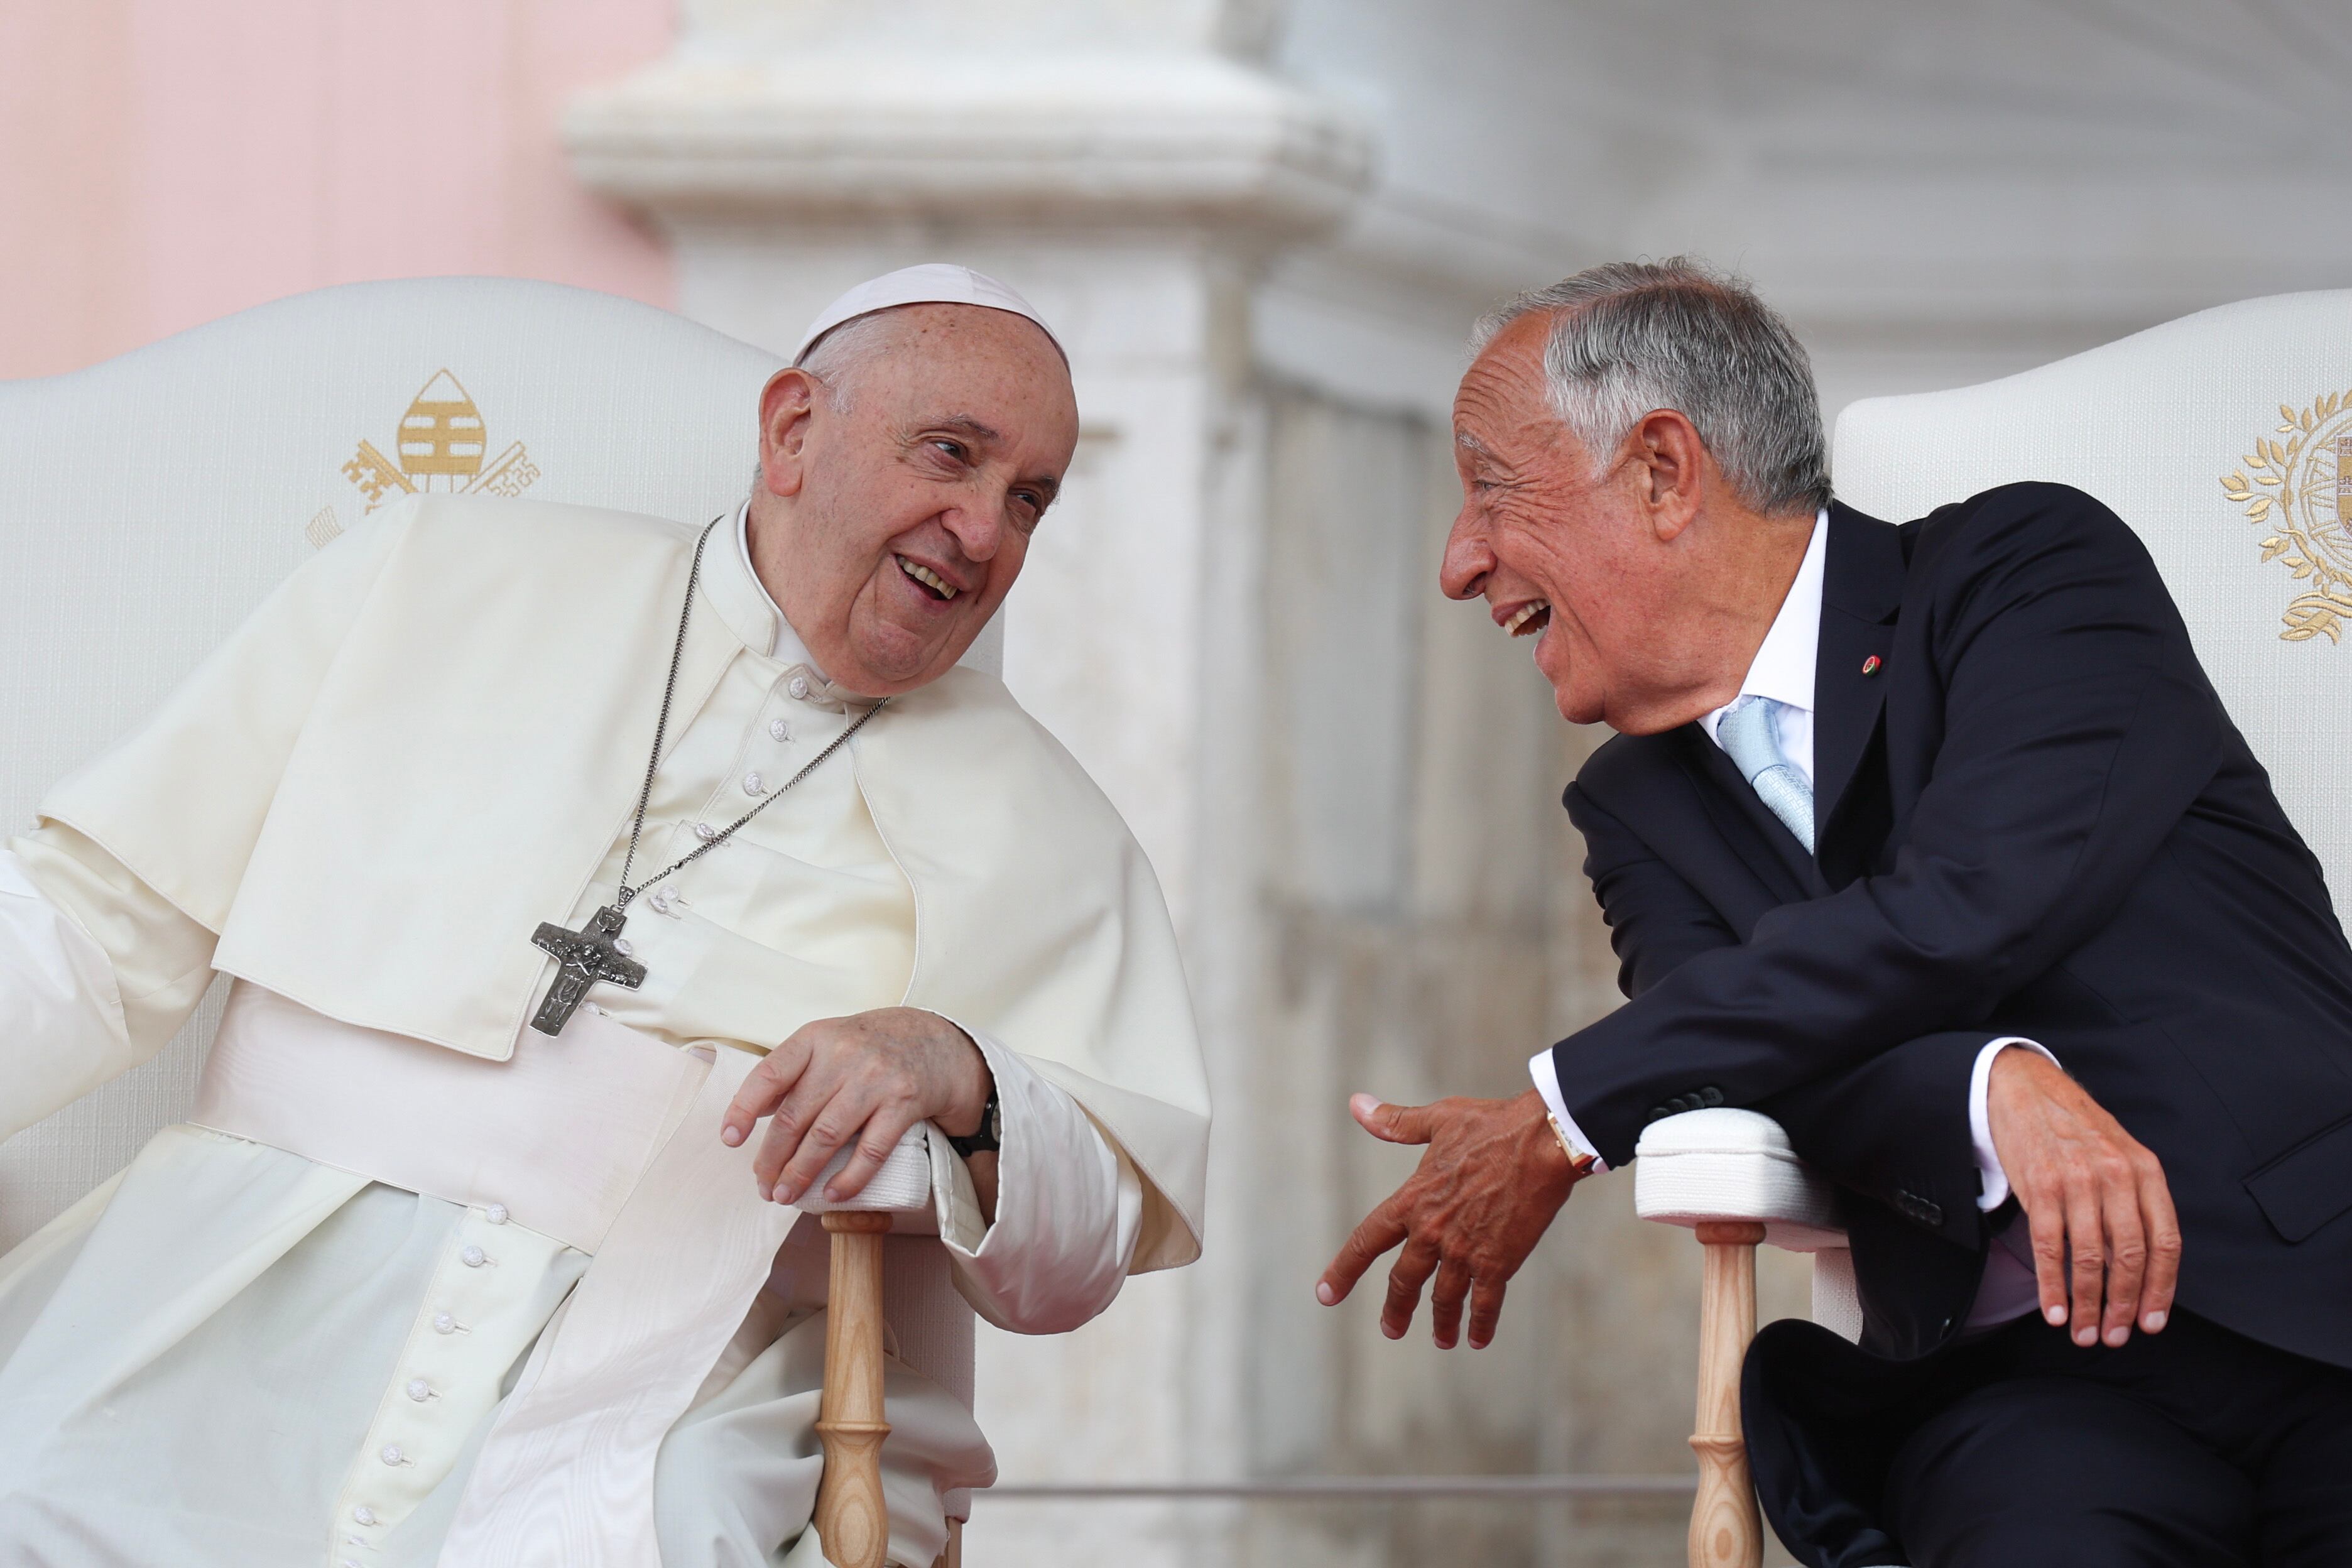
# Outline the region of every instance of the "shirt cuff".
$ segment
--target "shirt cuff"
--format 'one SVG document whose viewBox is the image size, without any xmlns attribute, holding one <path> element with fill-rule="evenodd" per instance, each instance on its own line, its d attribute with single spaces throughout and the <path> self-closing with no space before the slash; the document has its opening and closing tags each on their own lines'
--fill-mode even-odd
<svg viewBox="0 0 2352 1568">
<path fill-rule="evenodd" d="M 2002 1037 L 1990 1041 L 1979 1050 L 1973 1066 L 1969 1089 L 1969 1117 L 1974 1160 L 1980 1180 L 1979 1210 L 1988 1213 L 1999 1207 L 2011 1194 L 2010 1182 L 1997 1154 L 1990 1129 L 1988 1101 L 1990 1073 L 1995 1058 L 2005 1048 L 2014 1046 L 2032 1049 L 2055 1064 L 2058 1058 L 2038 1042 L 2020 1037 Z"/>
<path fill-rule="evenodd" d="M 1535 1086 L 1548 1110 L 1578 1155 L 1592 1155 L 1591 1172 L 1597 1173 L 1609 1169 L 1606 1162 L 1601 1159 L 1592 1142 L 1585 1136 L 1565 1107 L 1552 1049 L 1549 1047 L 1530 1058 L 1529 1071 Z"/>
</svg>

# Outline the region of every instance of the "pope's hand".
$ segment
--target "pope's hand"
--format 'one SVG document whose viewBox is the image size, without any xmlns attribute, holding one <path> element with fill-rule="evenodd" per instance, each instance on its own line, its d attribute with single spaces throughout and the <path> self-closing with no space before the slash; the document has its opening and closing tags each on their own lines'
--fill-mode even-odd
<svg viewBox="0 0 2352 1568">
<path fill-rule="evenodd" d="M 1483 1349 L 1494 1337 L 1507 1281 L 1523 1264 L 1580 1176 L 1552 1130 L 1542 1101 L 1532 1089 L 1509 1100 L 1446 1099 L 1423 1107 L 1392 1107 L 1363 1094 L 1350 1100 L 1350 1110 L 1364 1129 L 1386 1142 L 1428 1145 L 1415 1173 L 1357 1227 L 1318 1283 L 1317 1296 L 1326 1306 L 1338 1304 L 1378 1258 L 1401 1243 L 1403 1248 L 1392 1268 L 1381 1328 L 1392 1340 L 1409 1331 L 1424 1283 L 1436 1275 L 1431 1299 L 1434 1342 L 1450 1350 L 1458 1338 L 1465 1296 L 1470 1303 L 1469 1342 Z"/>
<path fill-rule="evenodd" d="M 863 1190 L 910 1128 L 928 1120 L 955 1136 L 977 1132 L 992 1081 L 984 1057 L 964 1031 L 935 1014 L 916 1008 L 894 1007 L 813 1022 L 800 1029 L 751 1069 L 726 1112 L 720 1135 L 729 1145 L 741 1145 L 761 1118 L 773 1116 L 752 1165 L 761 1190 L 781 1204 L 796 1201 L 842 1147 L 854 1142 L 857 1151 L 824 1189 L 827 1200 L 843 1203 Z"/>
<path fill-rule="evenodd" d="M 2168 1319 L 2180 1260 L 2181 1235 L 2161 1163 L 2063 1070 L 2041 1053 L 2012 1047 L 1995 1057 L 1987 1088 L 1988 1120 L 1996 1154 L 2029 1223 L 2043 1316 L 2053 1326 L 2072 1323 L 2075 1343 L 2123 1346 L 2136 1323 L 2144 1332 L 2159 1332 Z"/>
</svg>

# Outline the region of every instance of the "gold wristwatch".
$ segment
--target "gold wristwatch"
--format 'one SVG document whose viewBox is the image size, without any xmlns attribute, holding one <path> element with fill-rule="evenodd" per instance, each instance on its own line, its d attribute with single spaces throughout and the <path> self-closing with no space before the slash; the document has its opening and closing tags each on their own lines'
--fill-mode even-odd
<svg viewBox="0 0 2352 1568">
<path fill-rule="evenodd" d="M 1580 1149 L 1557 1117 L 1547 1107 L 1546 1119 L 1575 1173 L 1580 1177 L 1589 1173 L 1591 1170 L 1598 1162 L 1598 1156 L 1595 1152 Z"/>
</svg>

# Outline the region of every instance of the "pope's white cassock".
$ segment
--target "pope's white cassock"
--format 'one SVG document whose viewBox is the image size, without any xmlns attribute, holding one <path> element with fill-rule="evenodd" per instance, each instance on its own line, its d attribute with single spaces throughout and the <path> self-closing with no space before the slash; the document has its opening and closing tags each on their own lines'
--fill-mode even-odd
<svg viewBox="0 0 2352 1568">
<path fill-rule="evenodd" d="M 307 563 L 131 739 L 57 788 L 0 862 L 0 1135 L 16 1131 L 159 1050 L 219 972 L 235 982 L 191 1121 L 161 1131 L 128 1169 L 0 1260 L 0 1562 L 83 1567 L 812 1563 L 826 1252 L 814 1218 L 763 1200 L 718 1118 L 758 1053 L 812 1020 L 903 1004 L 940 1013 L 981 1044 L 1002 1100 L 1001 1196 L 985 1224 L 960 1157 L 932 1138 L 933 1208 L 960 1292 L 989 1321 L 1023 1332 L 1068 1330 L 1104 1309 L 1127 1276 L 1196 1257 L 1208 1105 L 1183 979 L 1156 880 L 1108 801 L 992 677 L 961 668 L 890 704 L 782 799 L 628 910 L 642 989 L 599 985 L 558 1037 L 525 1026 L 553 968 L 530 939 L 544 920 L 577 928 L 614 895 L 699 531 L 639 516 L 509 501 L 425 498 L 381 511 Z M 792 776 L 870 706 L 829 686 L 750 567 L 740 511 L 709 532 L 637 865 L 667 865 Z M 941 1493 L 992 1479 L 990 1449 L 958 1400 L 894 1361 L 885 1461 L 895 1562 L 928 1565 L 944 1541 Z"/>
</svg>

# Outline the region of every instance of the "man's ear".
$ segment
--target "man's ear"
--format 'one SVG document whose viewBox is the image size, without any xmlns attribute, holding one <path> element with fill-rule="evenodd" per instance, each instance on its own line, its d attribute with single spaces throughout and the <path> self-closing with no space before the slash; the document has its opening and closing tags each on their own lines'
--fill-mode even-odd
<svg viewBox="0 0 2352 1568">
<path fill-rule="evenodd" d="M 1655 409 L 1639 419 L 1628 437 L 1630 452 L 1653 530 L 1662 542 L 1675 539 L 1699 511 L 1702 489 L 1714 461 L 1690 419 L 1679 410 Z"/>
<path fill-rule="evenodd" d="M 818 400 L 825 395 L 821 383 L 809 372 L 793 366 L 779 372 L 765 384 L 760 402 L 760 462 L 764 487 L 775 496 L 794 496 L 805 481 L 807 445 Z"/>
</svg>

